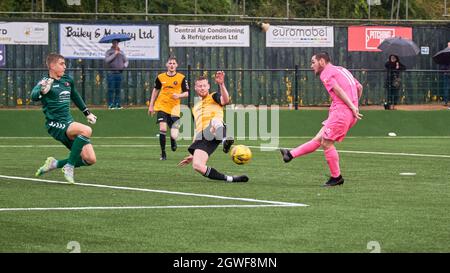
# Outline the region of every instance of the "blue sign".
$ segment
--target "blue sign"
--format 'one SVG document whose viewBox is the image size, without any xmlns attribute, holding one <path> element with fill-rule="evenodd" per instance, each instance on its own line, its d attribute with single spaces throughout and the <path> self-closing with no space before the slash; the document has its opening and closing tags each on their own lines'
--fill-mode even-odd
<svg viewBox="0 0 450 273">
<path fill-rule="evenodd" d="M 0 45 L 0 67 L 1 67 L 5 66 L 6 62 L 6 52 L 5 45 Z"/>
</svg>

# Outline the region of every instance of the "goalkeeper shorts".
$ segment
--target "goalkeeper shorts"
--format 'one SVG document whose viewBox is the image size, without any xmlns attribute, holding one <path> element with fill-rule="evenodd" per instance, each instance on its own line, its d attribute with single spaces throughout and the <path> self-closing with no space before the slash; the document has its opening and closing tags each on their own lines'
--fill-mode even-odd
<svg viewBox="0 0 450 273">
<path fill-rule="evenodd" d="M 72 122 L 66 122 L 50 121 L 46 123 L 46 127 L 48 128 L 48 133 L 55 139 L 63 144 L 70 150 L 72 146 L 73 142 L 73 140 L 71 140 L 67 137 L 66 132 L 69 126 Z"/>
</svg>

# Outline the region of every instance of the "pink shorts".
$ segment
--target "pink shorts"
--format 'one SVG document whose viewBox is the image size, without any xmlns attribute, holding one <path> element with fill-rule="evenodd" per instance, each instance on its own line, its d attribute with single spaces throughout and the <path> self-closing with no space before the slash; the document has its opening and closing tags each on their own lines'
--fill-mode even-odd
<svg viewBox="0 0 450 273">
<path fill-rule="evenodd" d="M 348 131 L 352 127 L 356 124 L 357 120 L 353 115 L 352 111 L 349 109 L 338 109 L 329 113 L 328 119 L 323 122 L 324 127 L 324 131 L 322 133 L 322 138 L 339 142 L 343 141 Z"/>
</svg>

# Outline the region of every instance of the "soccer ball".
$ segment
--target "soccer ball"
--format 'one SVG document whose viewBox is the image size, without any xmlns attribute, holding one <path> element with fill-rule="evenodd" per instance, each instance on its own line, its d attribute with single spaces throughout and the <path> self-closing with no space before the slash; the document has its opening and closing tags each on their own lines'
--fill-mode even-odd
<svg viewBox="0 0 450 273">
<path fill-rule="evenodd" d="M 237 145 L 233 147 L 231 151 L 231 157 L 234 163 L 240 165 L 248 163 L 251 159 L 252 157 L 252 153 L 250 149 L 247 146 L 243 145 Z"/>
</svg>

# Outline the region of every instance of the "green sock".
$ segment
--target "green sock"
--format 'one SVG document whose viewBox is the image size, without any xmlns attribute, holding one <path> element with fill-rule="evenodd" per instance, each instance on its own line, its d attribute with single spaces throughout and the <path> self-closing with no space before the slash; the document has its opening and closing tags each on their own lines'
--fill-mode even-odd
<svg viewBox="0 0 450 273">
<path fill-rule="evenodd" d="M 91 164 L 89 164 L 81 158 L 81 155 L 77 160 L 74 166 L 75 168 L 83 166 L 88 166 Z M 69 158 L 65 158 L 67 159 L 57 160 L 57 168 L 61 168 L 68 163 Z"/>
<path fill-rule="evenodd" d="M 83 166 L 89 166 L 89 164 L 84 161 L 81 157 L 79 157 L 74 166 L 75 168 Z M 65 159 L 57 161 L 57 168 L 61 168 L 68 163 L 68 158 Z"/>
<path fill-rule="evenodd" d="M 68 158 L 61 160 L 57 160 L 57 168 L 61 168 L 65 165 L 67 164 L 68 160 Z"/>
<path fill-rule="evenodd" d="M 81 153 L 83 146 L 90 143 L 90 139 L 81 135 L 78 135 L 75 139 L 72 145 L 71 151 L 68 159 L 67 163 L 72 165 L 75 166 L 78 164 L 81 159 Z"/>
</svg>

